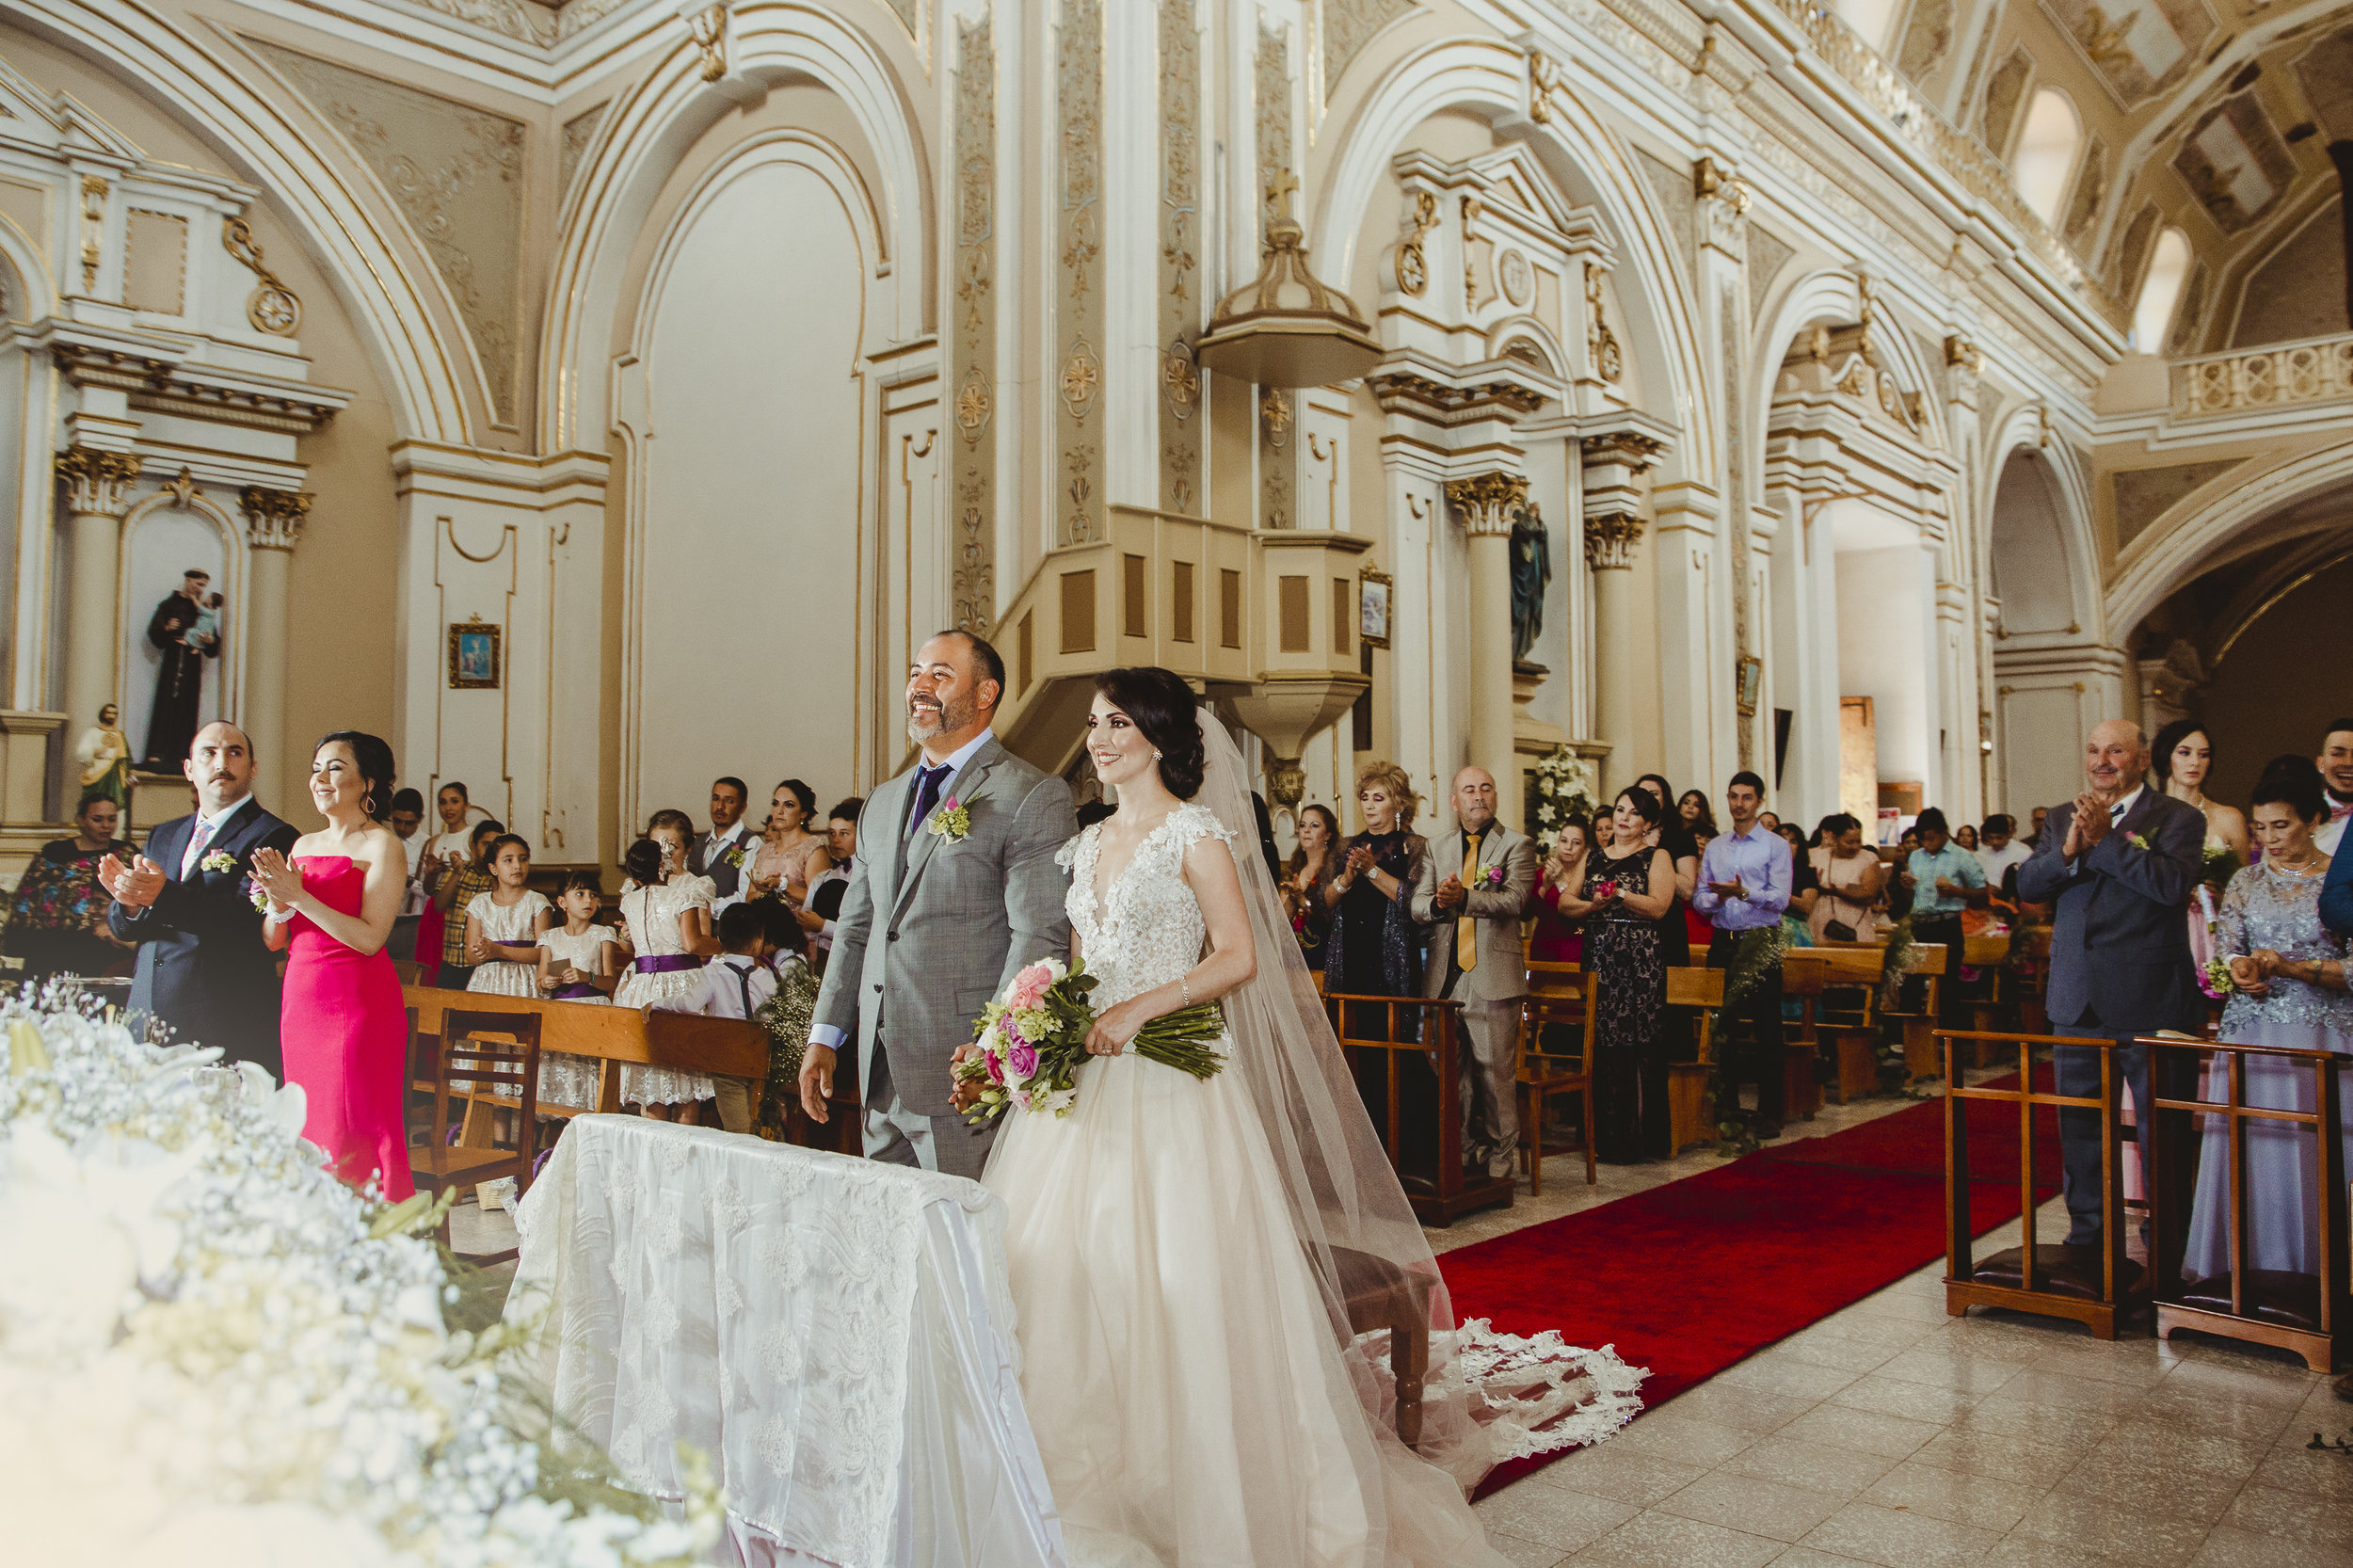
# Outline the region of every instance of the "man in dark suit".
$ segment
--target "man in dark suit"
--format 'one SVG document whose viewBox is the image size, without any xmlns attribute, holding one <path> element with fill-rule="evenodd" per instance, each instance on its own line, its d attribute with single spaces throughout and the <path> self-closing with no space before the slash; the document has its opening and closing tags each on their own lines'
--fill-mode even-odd
<svg viewBox="0 0 2353 1568">
<path fill-rule="evenodd" d="M 107 924 L 118 938 L 139 946 L 130 1009 L 168 1026 L 175 1040 L 223 1048 L 227 1060 L 252 1060 L 282 1080 L 280 1032 L 280 985 L 275 956 L 264 946 L 263 917 L 250 901 L 248 878 L 253 853 L 264 846 L 287 854 L 299 836 L 296 828 L 263 808 L 251 794 L 255 764 L 249 739 L 235 726 L 217 720 L 198 731 L 183 767 L 198 796 L 198 812 L 159 824 L 128 867 L 112 855 L 101 863 L 100 879 L 112 899 Z"/>
<path fill-rule="evenodd" d="M 2094 727 L 2086 744 L 2089 789 L 2074 801 L 2051 808 L 2034 856 L 2016 870 L 2019 898 L 2055 905 L 2046 1008 L 2053 1032 L 2105 1036 L 2123 1041 L 2167 1030 L 2198 1032 L 2205 1013 L 2188 944 L 2185 907 L 2200 876 L 2205 821 L 2201 810 L 2147 788 L 2148 749 L 2137 724 L 2118 720 Z M 2063 1108 L 2059 1112 L 2072 1245 L 2097 1245 L 2102 1238 L 2100 1116 L 2094 1111 Z M 2062 1095 L 2097 1096 L 2100 1079 L 2098 1052 L 2061 1047 L 2055 1054 L 2057 1087 Z M 2147 1048 L 2128 1046 L 2118 1054 L 2137 1104 L 2144 1161 L 2152 1126 Z M 2178 1060 L 2169 1064 L 2169 1079 L 2182 1069 Z"/>
<path fill-rule="evenodd" d="M 689 848 L 688 870 L 693 874 L 712 878 L 717 896 L 713 905 L 714 912 L 738 900 L 744 880 L 744 868 L 728 861 L 729 853 L 741 851 L 747 858 L 758 852 L 757 835 L 749 831 L 743 820 L 748 798 L 747 787 L 739 777 L 722 776 L 712 785 L 710 803 L 712 831 L 696 839 Z"/>
</svg>

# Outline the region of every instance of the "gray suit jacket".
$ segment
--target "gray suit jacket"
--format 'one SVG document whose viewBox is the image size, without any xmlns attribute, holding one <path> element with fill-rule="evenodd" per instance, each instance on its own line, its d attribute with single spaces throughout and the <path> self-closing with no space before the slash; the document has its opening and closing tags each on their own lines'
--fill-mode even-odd
<svg viewBox="0 0 2353 1568">
<path fill-rule="evenodd" d="M 813 1025 L 857 1031 L 858 1064 L 868 1064 L 877 1041 L 886 1052 L 896 1095 L 908 1109 L 929 1117 L 953 1114 L 950 1062 L 957 1048 L 972 1039 L 975 1018 L 1016 970 L 1045 956 L 1067 957 L 1070 932 L 1065 908 L 1067 873 L 1055 864 L 1055 853 L 1077 830 L 1068 784 L 1014 757 L 992 736 L 940 792 L 941 802 L 954 797 L 969 816 L 969 834 L 954 842 L 919 824 L 910 837 L 904 831 L 917 779 L 913 769 L 875 789 L 861 815 L 861 850 L 844 894 Z"/>
<path fill-rule="evenodd" d="M 2056 1032 L 2083 1031 L 2116 1036 L 2171 1029 L 2195 1032 L 2204 1016 L 2203 997 L 2197 985 L 2185 912 L 2201 871 L 2205 821 L 2199 809 L 2146 788 L 2121 822 L 2071 869 L 2061 854 L 2073 813 L 2073 801 L 2052 808 L 2034 856 L 2017 869 L 2020 899 L 2055 905 L 2045 1012 Z"/>
<path fill-rule="evenodd" d="M 1527 973 L 1520 920 L 1537 881 L 1538 860 L 1533 840 L 1497 822 L 1481 841 L 1478 866 L 1481 873 L 1499 867 L 1504 874 L 1500 886 L 1466 885 L 1465 904 L 1452 911 L 1439 909 L 1433 901 L 1437 888 L 1448 876 L 1462 872 L 1466 840 L 1460 826 L 1432 840 L 1430 853 L 1424 857 L 1411 901 L 1412 918 L 1430 926 L 1430 944 L 1424 980 L 1426 996 L 1444 997 L 1455 950 L 1457 920 L 1466 913 L 1476 921 L 1477 961 L 1453 990 L 1453 999 L 1470 1003 L 1507 1000 L 1527 995 Z"/>
</svg>

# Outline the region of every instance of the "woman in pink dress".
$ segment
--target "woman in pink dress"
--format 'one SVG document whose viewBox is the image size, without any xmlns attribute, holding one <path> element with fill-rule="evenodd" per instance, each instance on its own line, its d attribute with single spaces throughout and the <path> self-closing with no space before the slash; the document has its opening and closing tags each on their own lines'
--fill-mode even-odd
<svg viewBox="0 0 2353 1568">
<path fill-rule="evenodd" d="M 413 1193 L 402 1105 L 407 1021 L 402 991 L 386 946 L 403 900 L 408 872 L 404 847 L 386 821 L 393 790 L 394 760 L 386 742 L 358 731 L 337 731 L 316 747 L 310 780 L 312 798 L 328 825 L 297 840 L 288 857 L 264 849 L 252 857 L 252 878 L 270 902 L 264 937 L 271 951 L 289 951 L 280 1017 L 286 1079 L 307 1091 L 306 1138 L 327 1153 L 329 1170 L 355 1187 L 377 1177 L 385 1199 L 396 1201 Z"/>
</svg>

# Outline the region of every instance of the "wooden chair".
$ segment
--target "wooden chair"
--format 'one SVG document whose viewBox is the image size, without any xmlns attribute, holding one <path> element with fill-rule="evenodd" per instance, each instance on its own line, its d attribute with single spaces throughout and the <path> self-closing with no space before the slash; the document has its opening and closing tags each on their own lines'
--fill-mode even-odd
<svg viewBox="0 0 2353 1568">
<path fill-rule="evenodd" d="M 1543 1157 L 1550 1152 L 1570 1152 L 1566 1147 L 1549 1148 L 1545 1145 L 1545 1105 L 1547 1095 L 1569 1094 L 1580 1096 L 1581 1128 L 1588 1186 L 1597 1183 L 1593 1066 L 1596 1021 L 1596 975 L 1583 974 L 1578 990 L 1569 993 L 1533 993 L 1522 999 L 1516 1054 L 1522 1160 L 1529 1176 L 1531 1198 L 1541 1195 Z M 1563 1055 L 1545 1049 L 1543 1035 L 1547 1028 L 1572 1031 L 1582 1043 L 1577 1055 Z"/>
<path fill-rule="evenodd" d="M 1961 963 L 1979 973 L 1982 989 L 1969 1000 L 1974 1032 L 1997 1032 L 2006 1025 L 2012 1000 L 2010 992 L 2016 981 L 2007 963 L 2012 937 L 2009 932 L 1997 934 L 1981 933 L 1966 936 Z M 1976 1060 L 1970 1065 L 1991 1065 L 1988 1060 Z"/>
<path fill-rule="evenodd" d="M 1818 1003 L 1813 1025 L 1818 1035 L 1827 1035 L 1836 1064 L 1831 1082 L 1832 1099 L 1842 1105 L 1857 1096 L 1877 1093 L 1879 1086 L 1877 993 L 1884 970 L 1885 950 L 1873 945 L 1827 943 L 1809 949 L 1791 949 L 1784 957 L 1785 992 L 1791 988 L 1791 979 L 1812 966 L 1818 977 L 1810 989 Z"/>
<path fill-rule="evenodd" d="M 413 959 L 393 959 L 393 966 L 400 984 L 405 987 L 423 984 L 425 966 L 420 961 Z"/>
<path fill-rule="evenodd" d="M 1583 988 L 1581 966 L 1574 964 L 1529 960 L 1527 964 L 1529 989 L 1531 994 L 1576 995 Z"/>
<path fill-rule="evenodd" d="M 1811 964 L 1790 964 L 1784 961 L 1783 999 L 1798 1002 L 1801 1011 L 1793 1037 L 1785 1032 L 1784 1097 L 1785 1119 L 1816 1119 L 1822 1102 L 1821 1086 L 1815 1070 L 1820 1055 L 1820 1004 L 1825 987 L 1826 966 Z"/>
<path fill-rule="evenodd" d="M 1417 1448 L 1422 1424 L 1423 1394 L 1430 1360 L 1430 1303 L 1433 1282 L 1428 1276 L 1408 1273 L 1387 1259 L 1336 1245 L 1331 1249 L 1353 1335 L 1385 1331 L 1390 1332 L 1391 1364 L 1396 1384 L 1398 1435 L 1407 1448 Z"/>
<path fill-rule="evenodd" d="M 408 1149 L 415 1187 L 435 1194 L 508 1176 L 514 1177 L 519 1197 L 529 1187 L 536 1143 L 536 1100 L 541 1017 L 539 1013 L 468 1012 L 452 1009 L 442 1014 L 440 1043 L 433 1069 L 433 1114 L 428 1144 Z M 518 1104 L 514 1147 L 452 1145 L 448 1141 L 452 1083 L 465 1084 Z M 478 1263 L 504 1262 L 520 1256 L 515 1248 L 493 1254 L 470 1256 Z M 440 1231 L 445 1246 L 451 1240 L 446 1218 Z"/>
<path fill-rule="evenodd" d="M 2119 1320 L 2147 1297 L 2148 1273 L 2128 1257 L 2121 1176 L 2121 1148 L 2127 1135 L 2120 1117 L 2123 1074 L 2112 1039 L 1935 1032 L 1944 1054 L 1947 1235 L 1946 1311 L 1960 1317 L 1976 1304 L 2072 1319 L 2086 1323 L 2097 1338 L 2114 1339 Z M 2038 1205 L 2036 1111 L 2043 1106 L 2094 1110 L 2101 1119 L 2103 1242 L 2098 1248 L 2038 1242 L 2035 1223 Z M 1973 1260 L 1972 1186 L 1965 1111 L 1972 1100 L 2016 1106 L 2020 1128 L 2019 1196 L 2023 1231 L 2021 1247 Z M 2032 1058 L 2037 1048 L 2078 1047 L 2100 1051 L 2101 1088 L 2094 1096 L 2073 1096 L 2033 1089 Z M 2016 1050 L 2017 1088 L 1964 1087 L 1961 1072 L 1962 1050 L 1979 1042 Z"/>
<path fill-rule="evenodd" d="M 2156 1333 L 2160 1340 L 2185 1327 L 2302 1354 L 2312 1369 L 2326 1374 L 2353 1348 L 2353 1296 L 2348 1288 L 2348 1224 L 2342 1123 L 2344 1056 L 2329 1051 L 2152 1037 L 2137 1042 L 2151 1048 L 2152 1085 L 2164 1080 L 2156 1069 L 2162 1052 L 2193 1051 L 2222 1065 L 2223 1099 L 2169 1098 L 2153 1092 L 2149 1192 L 2155 1258 Z M 2264 1122 L 2313 1128 L 2312 1176 L 2319 1199 L 2318 1272 L 2307 1274 L 2249 1268 L 2246 1169 L 2248 1134 Z M 2223 1275 L 2191 1281 L 2182 1272 L 2190 1215 L 2176 1212 L 2170 1173 L 2198 1159 L 2201 1116 L 2227 1122 L 2225 1157 L 2229 1267 Z M 2270 1109 L 2247 1105 L 2247 1067 L 2250 1057 L 2282 1062 L 2312 1074 L 2314 1112 Z"/>
<path fill-rule="evenodd" d="M 1378 1064 L 1380 1088 L 1373 1091 L 1359 1072 L 1358 1082 L 1374 1101 L 1368 1105 L 1378 1136 L 1421 1223 L 1443 1228 L 1465 1212 L 1512 1204 L 1516 1178 L 1465 1170 L 1462 1148 L 1459 1017 L 1464 1003 L 1449 999 L 1403 998 L 1332 993 L 1323 1000 L 1338 1043 L 1353 1070 Z M 1426 1169 L 1406 1158 L 1411 1114 L 1413 1140 L 1435 1150 Z M 1353 1030 L 1379 1027 L 1380 1034 L 1356 1034 Z"/>
<path fill-rule="evenodd" d="M 1903 1034 L 1906 1081 L 1934 1077 L 1941 1068 L 1936 1035 L 1939 1022 L 1942 992 L 1952 968 L 1948 947 L 1943 943 L 1914 944 L 1903 977 L 1908 980 L 1916 976 L 1922 981 L 1919 1009 L 1911 1011 L 1900 1006 L 1881 1008 L 1881 1018 L 1899 1020 Z"/>
<path fill-rule="evenodd" d="M 1672 1155 L 1694 1143 L 1713 1140 L 1715 1120 L 1708 1091 L 1712 1059 L 1712 1028 L 1715 1011 L 1723 1007 L 1726 971 L 1704 967 L 1673 967 L 1665 969 L 1665 1005 L 1699 1010 L 1695 1031 L 1696 1059 L 1691 1063 L 1670 1063 L 1668 1072 Z"/>
</svg>

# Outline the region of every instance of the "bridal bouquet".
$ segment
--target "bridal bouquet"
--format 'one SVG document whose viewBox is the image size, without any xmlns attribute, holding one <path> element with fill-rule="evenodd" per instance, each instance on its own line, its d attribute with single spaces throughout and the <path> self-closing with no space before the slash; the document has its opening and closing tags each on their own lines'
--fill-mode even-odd
<svg viewBox="0 0 2353 1568">
<path fill-rule="evenodd" d="M 1075 1071 L 1088 1058 L 1084 1043 L 1097 1015 L 1086 1000 L 1097 982 L 1083 968 L 1048 957 L 1019 970 L 984 1010 L 976 1026 L 977 1053 L 955 1065 L 958 1081 L 984 1083 L 980 1097 L 966 1117 L 973 1126 L 999 1117 L 1009 1107 L 1066 1116 L 1076 1102 Z M 1207 1079 L 1223 1069 L 1224 1057 L 1209 1047 L 1224 1030 L 1223 1013 L 1216 1003 L 1204 1001 L 1147 1021 L 1129 1045 L 1138 1056 Z"/>
</svg>

